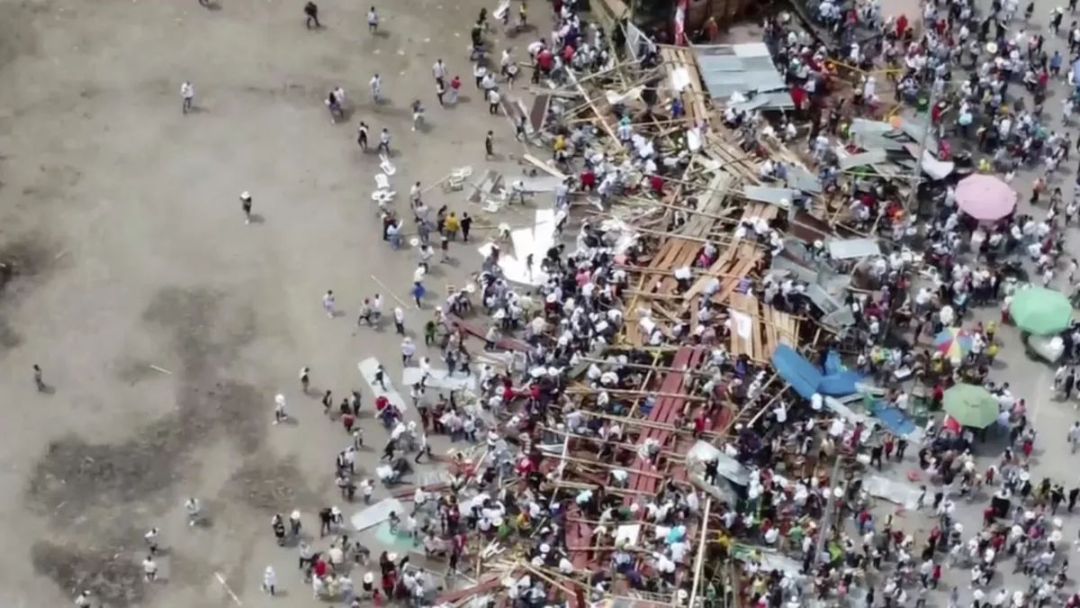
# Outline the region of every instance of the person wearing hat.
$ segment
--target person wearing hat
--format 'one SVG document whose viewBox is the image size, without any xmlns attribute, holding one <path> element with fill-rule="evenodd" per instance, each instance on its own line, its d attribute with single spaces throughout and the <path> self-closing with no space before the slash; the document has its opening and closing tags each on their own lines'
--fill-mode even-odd
<svg viewBox="0 0 1080 608">
<path fill-rule="evenodd" d="M 248 191 L 241 192 L 240 198 L 245 219 L 245 224 L 251 224 L 252 197 Z"/>
</svg>

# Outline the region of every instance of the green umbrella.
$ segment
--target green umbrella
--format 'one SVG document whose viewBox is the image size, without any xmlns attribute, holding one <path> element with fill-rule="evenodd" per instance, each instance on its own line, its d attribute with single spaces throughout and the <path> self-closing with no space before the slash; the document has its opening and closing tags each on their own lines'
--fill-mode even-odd
<svg viewBox="0 0 1080 608">
<path fill-rule="evenodd" d="M 1053 335 L 1066 329 L 1071 322 L 1073 310 L 1070 302 L 1066 296 L 1060 292 L 1040 287 L 1031 287 L 1017 291 L 1014 295 L 1009 310 L 1010 315 L 1020 329 L 1037 335 Z"/>
<path fill-rule="evenodd" d="M 979 386 L 967 384 L 958 384 L 946 391 L 943 400 L 945 412 L 963 426 L 979 428 L 985 428 L 996 422 L 999 412 L 997 399 L 985 389 Z"/>
</svg>

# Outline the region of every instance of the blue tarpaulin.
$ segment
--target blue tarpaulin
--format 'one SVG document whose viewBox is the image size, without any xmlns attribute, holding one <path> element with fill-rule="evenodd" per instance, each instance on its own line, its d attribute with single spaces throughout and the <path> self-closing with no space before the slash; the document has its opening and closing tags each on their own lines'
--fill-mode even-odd
<svg viewBox="0 0 1080 608">
<path fill-rule="evenodd" d="M 816 393 L 832 396 L 841 397 L 856 393 L 856 384 L 861 378 L 857 373 L 843 370 L 836 353 L 829 353 L 826 359 L 826 368 L 831 373 L 824 373 L 788 345 L 780 345 L 774 353 L 772 359 L 773 365 L 780 377 L 792 387 L 802 398 L 809 399 Z"/>
<path fill-rule="evenodd" d="M 793 390 L 805 399 L 811 398 L 817 391 L 817 387 L 823 375 L 808 361 L 787 345 L 780 345 L 773 354 L 772 361 L 774 367 L 781 378 L 791 386 Z"/>
<path fill-rule="evenodd" d="M 901 437 L 905 437 L 917 429 L 914 422 L 902 411 L 895 407 L 887 406 L 883 406 L 875 409 L 873 415 L 893 434 Z"/>
</svg>

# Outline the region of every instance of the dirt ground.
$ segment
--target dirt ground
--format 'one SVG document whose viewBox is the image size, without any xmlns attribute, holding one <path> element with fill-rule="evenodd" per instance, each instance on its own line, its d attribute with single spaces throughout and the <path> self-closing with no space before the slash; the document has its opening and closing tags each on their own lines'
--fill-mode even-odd
<svg viewBox="0 0 1080 608">
<path fill-rule="evenodd" d="M 369 197 L 379 160 L 355 145 L 355 125 L 366 120 L 374 141 L 385 125 L 394 137 L 398 207 L 404 210 L 410 182 L 433 183 L 459 165 L 504 166 L 520 150 L 505 119 L 490 117 L 474 90 L 467 55 L 468 29 L 483 1 L 427 0 L 377 4 L 383 23 L 377 36 L 366 31 L 366 3 L 319 2 L 323 30 L 305 30 L 301 0 L 226 0 L 216 9 L 201 8 L 195 0 L 147 1 L 0 0 L 0 388 L 8 399 L 0 412 L 0 518 L 7 523 L 0 559 L 0 606 L 66 605 L 79 589 L 91 589 L 108 607 L 232 605 L 216 574 L 249 606 L 271 602 L 259 590 L 262 569 L 272 564 L 287 595 L 272 602 L 280 607 L 310 603 L 295 567 L 295 551 L 275 547 L 269 525 L 271 513 L 301 509 L 308 530 L 317 529 L 316 510 L 341 501 L 331 478 L 334 453 L 348 442 L 342 429 L 323 420 L 317 397 L 302 395 L 296 376 L 302 365 L 312 367 L 313 395 L 330 388 L 338 398 L 362 386 L 355 363 L 376 355 L 397 372 L 398 341 L 391 332 L 353 331 L 360 299 L 382 290 L 388 311 L 394 304 L 372 275 L 406 299 L 416 254 L 389 250 Z M 445 110 L 436 105 L 430 65 L 440 56 L 465 82 L 466 103 Z M 141 581 L 142 534 L 153 525 L 161 528 L 167 555 L 159 560 L 163 582 L 147 585 Z M 439 294 L 480 261 L 473 248 L 457 248 L 455 265 L 434 270 L 427 287 Z M 347 123 L 332 125 L 322 99 L 336 85 L 345 87 L 354 110 Z M 207 527 L 187 529 L 182 504 L 187 496 L 199 496 L 210 518 Z M 296 424 L 271 426 L 274 393 L 285 393 Z M 408 105 L 417 97 L 427 106 L 430 129 L 411 133 Z M 197 112 L 182 116 L 178 89 L 184 79 L 195 84 Z M 428 204 L 469 212 L 462 194 L 445 196 L 436 188 Z M 331 288 L 344 315 L 331 321 L 321 312 L 320 297 Z M 378 71 L 390 102 L 374 107 L 367 82 Z M 254 198 L 255 222 L 245 225 L 237 196 L 248 189 Z M 485 164 L 482 137 L 493 128 L 501 159 Z M 408 324 L 418 335 L 429 311 L 408 310 Z M 379 451 L 386 435 L 366 419 L 368 441 Z M 36 392 L 30 367 L 41 364 L 48 391 Z"/>
</svg>

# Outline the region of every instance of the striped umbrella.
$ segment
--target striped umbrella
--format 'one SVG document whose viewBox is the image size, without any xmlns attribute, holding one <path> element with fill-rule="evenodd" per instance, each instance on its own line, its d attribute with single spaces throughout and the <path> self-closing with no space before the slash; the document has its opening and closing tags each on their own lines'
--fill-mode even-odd
<svg viewBox="0 0 1080 608">
<path fill-rule="evenodd" d="M 973 340 L 971 333 L 966 330 L 954 327 L 949 327 L 940 332 L 934 339 L 933 346 L 935 351 L 939 352 L 945 357 L 955 363 L 959 363 L 971 352 Z"/>
</svg>

